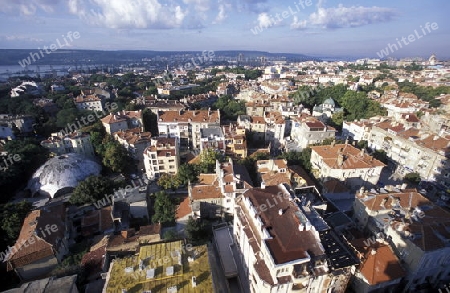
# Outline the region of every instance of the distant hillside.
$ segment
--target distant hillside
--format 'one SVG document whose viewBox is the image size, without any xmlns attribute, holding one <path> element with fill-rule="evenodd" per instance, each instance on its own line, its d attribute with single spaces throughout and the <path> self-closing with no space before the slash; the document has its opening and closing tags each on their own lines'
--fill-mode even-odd
<svg viewBox="0 0 450 293">
<path fill-rule="evenodd" d="M 87 64 L 122 64 L 128 62 L 138 62 L 145 58 L 153 58 L 157 56 L 168 58 L 178 58 L 183 55 L 190 56 L 201 55 L 201 51 L 153 51 L 129 50 L 111 51 L 89 50 L 68 50 L 60 49 L 47 54 L 43 49 L 41 55 L 38 49 L 0 49 L 0 65 L 18 65 L 20 61 L 29 59 L 33 65 L 64 65 Z M 284 53 L 272 53 L 260 51 L 243 51 L 234 50 L 230 51 L 215 51 L 215 56 L 230 57 L 237 57 L 241 52 L 245 58 L 266 57 L 283 59 L 290 61 L 319 60 L 318 58 L 307 56 L 302 54 Z M 34 60 L 31 59 L 30 52 L 34 54 Z"/>
</svg>

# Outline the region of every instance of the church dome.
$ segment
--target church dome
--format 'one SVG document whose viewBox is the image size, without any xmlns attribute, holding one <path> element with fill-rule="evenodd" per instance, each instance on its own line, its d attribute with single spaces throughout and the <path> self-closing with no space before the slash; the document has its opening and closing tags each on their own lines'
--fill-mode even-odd
<svg viewBox="0 0 450 293">
<path fill-rule="evenodd" d="M 33 195 L 38 192 L 41 194 L 48 195 L 53 198 L 58 191 L 65 190 L 70 190 L 76 187 L 79 182 L 92 175 L 99 175 L 102 167 L 97 163 L 81 155 L 72 153 L 70 153 L 59 156 L 50 159 L 35 172 L 28 183 L 28 187 L 31 191 Z"/>
<path fill-rule="evenodd" d="M 335 102 L 331 97 L 327 99 L 322 103 L 325 105 L 329 105 L 335 107 Z"/>
</svg>

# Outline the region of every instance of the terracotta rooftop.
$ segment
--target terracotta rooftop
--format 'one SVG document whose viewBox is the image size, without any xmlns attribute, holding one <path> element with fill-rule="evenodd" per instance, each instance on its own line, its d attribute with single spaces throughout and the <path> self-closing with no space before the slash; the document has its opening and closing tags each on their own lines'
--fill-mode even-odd
<svg viewBox="0 0 450 293">
<path fill-rule="evenodd" d="M 192 214 L 192 209 L 190 205 L 190 200 L 189 196 L 185 195 L 184 199 L 176 209 L 176 212 L 175 219 L 180 219 L 190 214 Z"/>
<path fill-rule="evenodd" d="M 317 153 L 322 159 L 325 164 L 329 167 L 333 169 L 364 169 L 376 167 L 380 167 L 385 166 L 385 164 L 369 155 L 356 148 L 351 145 L 347 144 L 335 144 L 337 145 L 313 146 L 311 147 L 312 151 Z M 338 166 L 338 158 L 339 154 L 343 154 L 343 162 L 342 166 Z"/>
<path fill-rule="evenodd" d="M 192 122 L 201 123 L 205 122 L 212 123 L 220 123 L 220 115 L 219 110 L 215 111 L 201 110 L 196 110 L 192 111 L 188 110 L 189 111 L 161 111 L 158 113 L 159 121 L 168 123 L 171 122 Z"/>
<path fill-rule="evenodd" d="M 127 143 L 131 145 L 135 145 L 141 143 L 149 143 L 150 141 L 151 133 L 149 132 L 144 132 L 138 127 L 136 128 L 125 130 L 121 130 L 115 133 L 114 136 L 121 139 L 126 141 Z"/>
<path fill-rule="evenodd" d="M 265 240 L 267 246 L 275 263 L 280 264 L 308 257 L 308 255 L 319 256 L 325 253 L 319 239 L 317 239 L 313 230 L 303 231 L 299 231 L 300 221 L 297 215 L 302 216 L 306 218 L 296 204 L 281 195 L 275 202 L 274 195 L 284 191 L 278 186 L 268 186 L 263 189 L 259 188 L 250 189 L 244 193 L 244 197 L 249 198 L 255 208 L 259 213 L 263 225 L 268 231 L 272 238 Z M 269 202 L 274 206 L 266 209 L 259 207 L 264 204 L 266 207 Z M 283 211 L 280 216 L 279 210 Z"/>
<path fill-rule="evenodd" d="M 142 112 L 141 110 L 137 111 L 126 111 L 124 110 L 116 113 L 112 113 L 102 118 L 101 120 L 103 123 L 110 124 L 129 120 L 130 119 L 142 119 Z"/>
<path fill-rule="evenodd" d="M 7 266 L 8 270 L 16 269 L 35 262 L 47 257 L 53 255 L 53 250 L 57 250 L 58 239 L 63 239 L 65 232 L 65 216 L 66 214 L 64 205 L 48 206 L 44 209 L 34 210 L 28 214 L 24 221 L 18 238 L 14 246 L 16 249 L 6 258 L 4 259 L 9 262 Z M 45 231 L 46 226 L 50 227 L 55 224 L 57 228 L 56 232 L 46 232 L 43 236 L 42 231 Z M 23 245 L 27 242 L 28 246 Z"/>
<path fill-rule="evenodd" d="M 363 257 L 361 265 L 359 269 L 361 273 L 370 285 L 376 285 L 401 278 L 406 276 L 406 272 L 400 264 L 398 259 L 389 246 L 378 242 L 368 247 L 364 245 L 362 241 L 351 241 L 352 245 L 361 253 Z"/>
</svg>

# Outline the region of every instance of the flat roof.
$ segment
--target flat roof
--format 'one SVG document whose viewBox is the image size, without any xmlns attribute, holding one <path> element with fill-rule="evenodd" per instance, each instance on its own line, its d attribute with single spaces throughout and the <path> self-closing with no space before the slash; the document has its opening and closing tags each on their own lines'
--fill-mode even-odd
<svg viewBox="0 0 450 293">
<path fill-rule="evenodd" d="M 213 229 L 214 237 L 217 248 L 221 259 L 222 266 L 224 270 L 225 276 L 228 278 L 232 277 L 237 276 L 238 270 L 237 272 L 237 267 L 233 256 L 231 244 L 232 246 L 234 243 L 229 226 L 222 227 Z"/>
<path fill-rule="evenodd" d="M 168 293 L 167 289 L 175 286 L 178 293 L 201 292 L 212 292 L 213 290 L 211 271 L 208 258 L 208 249 L 206 245 L 194 247 L 184 247 L 182 241 L 175 241 L 173 242 L 159 243 L 142 246 L 140 248 L 139 254 L 121 259 L 117 259 L 112 262 L 105 287 L 107 293 L 120 292 L 124 289 L 129 293 L 148 291 L 155 293 Z M 196 289 L 193 289 L 192 282 L 192 277 L 196 277 Z M 170 272 L 169 276 L 166 272 Z"/>
</svg>

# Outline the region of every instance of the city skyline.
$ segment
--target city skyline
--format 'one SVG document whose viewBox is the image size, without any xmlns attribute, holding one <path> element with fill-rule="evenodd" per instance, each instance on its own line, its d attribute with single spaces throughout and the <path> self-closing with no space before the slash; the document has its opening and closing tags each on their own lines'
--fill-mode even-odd
<svg viewBox="0 0 450 293">
<path fill-rule="evenodd" d="M 418 56 L 428 56 L 434 53 L 439 57 L 449 58 L 446 48 L 449 44 L 449 20 L 444 16 L 450 5 L 436 0 L 426 3 L 419 1 L 378 1 L 375 6 L 372 1 L 342 1 L 336 4 L 329 1 L 299 0 L 295 1 L 245 0 L 215 2 L 210 0 L 176 0 L 172 1 L 152 0 L 112 1 L 96 0 L 92 1 L 78 0 L 61 1 L 57 0 L 35 0 L 25 3 L 9 0 L 0 0 L 0 49 L 35 49 L 61 42 L 60 48 L 111 50 L 160 50 L 164 51 L 191 50 L 258 50 L 272 52 L 298 53 L 314 56 L 362 56 L 380 59 L 380 52 L 389 47 L 389 54 L 382 56 L 396 58 Z M 70 33 L 79 33 L 79 39 L 63 43 L 64 37 Z M 413 42 L 409 41 L 412 34 L 416 36 Z M 433 29 L 425 30 L 434 24 Z"/>
</svg>

